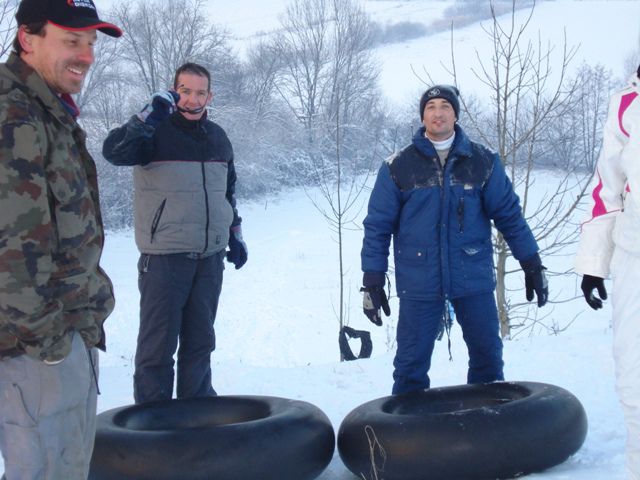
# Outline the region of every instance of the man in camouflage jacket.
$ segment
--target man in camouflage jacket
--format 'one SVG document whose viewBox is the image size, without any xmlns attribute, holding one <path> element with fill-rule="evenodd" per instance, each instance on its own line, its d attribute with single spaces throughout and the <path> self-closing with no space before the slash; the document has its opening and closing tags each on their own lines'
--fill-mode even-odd
<svg viewBox="0 0 640 480">
<path fill-rule="evenodd" d="M 16 15 L 18 29 L 12 53 L 5 64 L 0 65 L 0 231 L 0 446 L 4 458 L 6 478 L 83 479 L 87 477 L 95 433 L 97 377 L 97 353 L 94 347 L 105 349 L 103 323 L 114 307 L 113 289 L 109 279 L 99 265 L 104 239 L 98 196 L 95 165 L 85 146 L 85 135 L 76 122 L 77 110 L 70 94 L 79 92 L 85 75 L 93 61 L 93 47 L 98 29 L 112 36 L 121 36 L 118 28 L 100 20 L 91 0 L 22 0 Z"/>
</svg>

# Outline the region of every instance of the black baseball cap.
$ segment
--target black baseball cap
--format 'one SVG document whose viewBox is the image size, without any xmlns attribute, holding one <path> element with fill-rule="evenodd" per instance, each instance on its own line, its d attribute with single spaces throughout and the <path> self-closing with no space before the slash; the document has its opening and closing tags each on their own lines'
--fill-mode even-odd
<svg viewBox="0 0 640 480">
<path fill-rule="evenodd" d="M 120 28 L 110 23 L 102 21 L 99 17 L 95 6 L 92 0 L 21 0 L 16 15 L 17 25 L 27 24 L 45 21 L 66 30 L 77 31 L 96 29 L 112 37 L 119 37 L 123 34 Z"/>
</svg>

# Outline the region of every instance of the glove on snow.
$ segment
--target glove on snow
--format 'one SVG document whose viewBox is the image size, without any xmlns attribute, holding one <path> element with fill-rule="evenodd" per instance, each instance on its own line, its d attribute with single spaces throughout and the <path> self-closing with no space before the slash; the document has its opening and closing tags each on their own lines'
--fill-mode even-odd
<svg viewBox="0 0 640 480">
<path fill-rule="evenodd" d="M 544 272 L 546 269 L 541 262 L 540 256 L 536 253 L 535 255 L 519 262 L 524 272 L 525 276 L 526 299 L 529 301 L 533 300 L 534 296 L 534 291 L 537 298 L 537 303 L 538 307 L 542 307 L 547 303 L 548 297 L 548 282 Z"/>
<path fill-rule="evenodd" d="M 597 310 L 603 308 L 603 304 L 602 300 L 607 300 L 607 292 L 604 283 L 604 279 L 602 278 L 584 274 L 582 281 L 581 286 L 586 302 L 592 309 Z M 597 289 L 600 299 L 594 295 L 594 289 Z"/>
<path fill-rule="evenodd" d="M 234 264 L 236 270 L 240 269 L 246 262 L 248 258 L 248 251 L 246 243 L 243 240 L 241 226 L 237 225 L 230 228 L 229 249 L 226 253 L 226 257 L 227 261 Z"/>
<path fill-rule="evenodd" d="M 363 286 L 360 290 L 363 294 L 363 312 L 371 322 L 378 326 L 382 326 L 382 321 L 381 308 L 386 316 L 390 316 L 390 309 L 387 297 L 384 290 L 384 286 L 385 278 L 384 273 L 378 272 L 365 272 L 363 278 Z"/>
<path fill-rule="evenodd" d="M 153 94 L 149 102 L 138 115 L 139 119 L 154 128 L 171 114 L 177 110 L 177 106 L 176 105 L 180 98 L 178 93 L 174 91 L 164 91 Z"/>
</svg>

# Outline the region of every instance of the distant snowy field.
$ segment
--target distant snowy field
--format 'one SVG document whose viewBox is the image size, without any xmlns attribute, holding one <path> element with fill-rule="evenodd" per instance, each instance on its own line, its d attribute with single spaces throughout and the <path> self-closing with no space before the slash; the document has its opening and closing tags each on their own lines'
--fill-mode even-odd
<svg viewBox="0 0 640 480">
<path fill-rule="evenodd" d="M 630 73 L 621 70 L 627 56 L 640 48 L 640 0 L 554 0 L 549 1 L 537 1 L 533 16 L 523 36 L 537 47 L 539 39 L 541 47 L 554 46 L 554 58 L 559 59 L 562 52 L 565 36 L 568 48 L 579 47 L 569 71 L 573 71 L 584 62 L 593 65 L 600 64 L 612 69 L 613 74 L 625 78 Z M 382 70 L 380 80 L 382 90 L 392 106 L 401 107 L 415 104 L 425 86 L 422 80 L 427 80 L 425 69 L 436 83 L 452 83 L 452 78 L 448 71 L 451 65 L 451 34 L 446 30 L 402 43 L 391 44 L 378 48 L 375 52 Z M 279 19 L 286 9 L 287 0 L 236 0 L 232 2 L 209 0 L 207 4 L 209 15 L 213 22 L 227 28 L 234 39 L 234 45 L 240 53 L 246 52 L 259 41 L 280 28 Z M 403 22 L 423 23 L 427 28 L 436 21 L 446 20 L 442 13 L 455 2 L 449 0 L 364 0 L 362 4 L 373 20 L 385 26 Z M 480 71 L 476 53 L 487 63 L 491 57 L 491 41 L 478 23 L 454 31 L 453 40 L 459 84 L 463 93 L 487 94 L 472 70 Z M 515 14 L 515 24 L 520 24 L 529 16 L 529 8 L 524 8 Z M 510 15 L 500 17 L 506 27 L 510 21 Z M 483 21 L 484 26 L 489 26 L 489 21 Z"/>
<path fill-rule="evenodd" d="M 625 59 L 640 48 L 640 0 L 538 0 L 530 23 L 523 37 L 537 45 L 553 47 L 556 60 L 562 53 L 565 36 L 568 48 L 579 47 L 571 65 L 570 72 L 574 72 L 583 62 L 593 65 L 600 64 L 610 68 L 615 76 L 625 78 L 630 73 L 622 70 Z M 400 43 L 390 44 L 376 49 L 375 53 L 381 67 L 380 86 L 391 107 L 413 107 L 425 87 L 423 80 L 428 82 L 425 69 L 437 83 L 452 83 L 452 78 L 448 71 L 451 65 L 451 33 L 444 31 Z M 234 48 L 242 56 L 261 40 L 272 34 L 280 28 L 280 19 L 285 11 L 289 0 L 207 0 L 204 5 L 212 23 L 229 30 Z M 455 30 L 453 40 L 459 85 L 462 93 L 488 94 L 473 71 L 480 71 L 477 54 L 487 63 L 491 57 L 491 41 L 482 28 L 489 26 L 489 21 Z M 454 0 L 363 0 L 361 4 L 373 20 L 384 26 L 405 22 L 421 23 L 428 27 L 435 22 L 447 21 L 443 14 L 447 8 L 455 4 Z M 529 16 L 529 8 L 524 8 L 516 12 L 515 23 L 520 24 Z M 105 11 L 119 0 L 98 0 L 98 7 Z M 510 22 L 510 15 L 499 17 L 505 26 Z"/>
<path fill-rule="evenodd" d="M 622 68 L 625 58 L 640 47 L 640 1 L 602 1 L 557 0 L 537 2 L 531 22 L 525 32 L 524 38 L 532 41 L 534 47 L 538 48 L 538 39 L 545 50 L 548 45 L 554 48 L 552 58 L 560 60 L 566 33 L 567 48 L 579 47 L 569 70 L 571 74 L 583 61 L 591 65 L 600 64 L 612 69 L 613 74 L 626 79 L 630 72 L 623 72 Z M 414 69 L 426 81 L 425 71 L 429 72 L 436 83 L 452 83 L 452 77 L 447 71 L 451 69 L 451 35 L 449 31 L 399 44 L 394 44 L 378 49 L 377 53 L 383 65 L 381 84 L 386 96 L 396 105 L 415 104 L 419 94 L 426 86 L 413 74 Z M 459 84 L 462 94 L 471 93 L 482 96 L 488 94 L 474 72 L 481 72 L 476 53 L 480 56 L 486 67 L 490 67 L 491 40 L 478 23 L 453 32 L 453 43 Z M 515 17 L 516 24 L 521 24 L 530 13 L 527 8 L 517 11 Z M 510 20 L 509 15 L 500 17 L 503 27 L 508 27 Z M 420 21 L 420 12 L 408 16 L 414 21 Z M 433 2 L 398 2 L 404 4 L 430 4 Z M 558 69 L 555 67 L 552 77 L 557 79 Z M 484 21 L 485 26 L 490 26 L 489 22 Z"/>
</svg>

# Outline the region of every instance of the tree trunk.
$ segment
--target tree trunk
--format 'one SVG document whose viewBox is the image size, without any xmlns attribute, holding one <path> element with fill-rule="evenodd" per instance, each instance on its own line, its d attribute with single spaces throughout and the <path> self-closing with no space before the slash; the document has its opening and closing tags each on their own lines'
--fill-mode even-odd
<svg viewBox="0 0 640 480">
<path fill-rule="evenodd" d="M 500 328 L 500 333 L 502 338 L 507 338 L 510 334 L 510 326 L 509 309 L 506 292 L 506 262 L 508 255 L 507 250 L 507 246 L 502 234 L 498 234 L 495 246 L 496 258 L 496 278 L 497 282 L 496 289 L 496 298 Z"/>
</svg>

